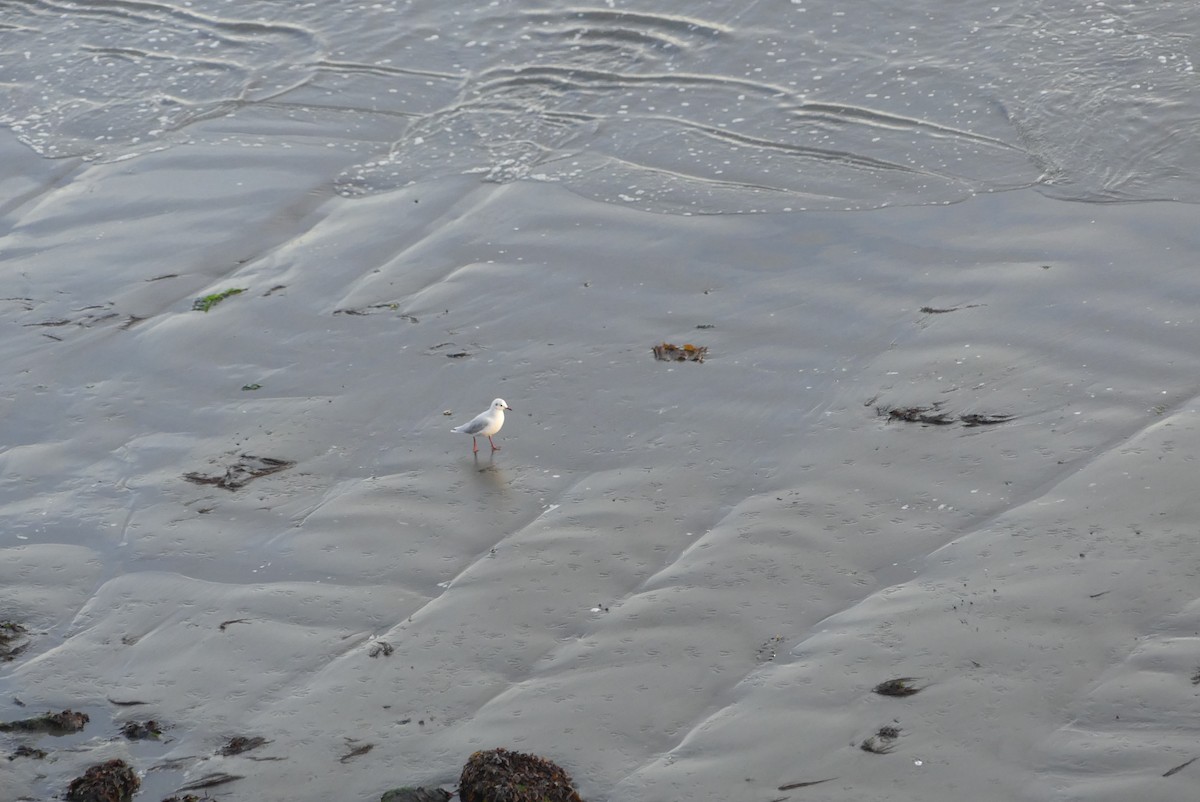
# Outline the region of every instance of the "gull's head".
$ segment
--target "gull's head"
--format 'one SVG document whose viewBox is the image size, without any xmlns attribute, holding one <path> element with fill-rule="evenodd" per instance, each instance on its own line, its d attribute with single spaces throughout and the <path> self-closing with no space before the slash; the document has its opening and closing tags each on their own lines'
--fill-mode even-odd
<svg viewBox="0 0 1200 802">
<path fill-rule="evenodd" d="M 512 411 L 512 408 L 508 406 L 506 402 L 501 398 L 497 398 L 491 403 L 491 408 L 493 411 L 500 410 L 505 410 Z"/>
</svg>

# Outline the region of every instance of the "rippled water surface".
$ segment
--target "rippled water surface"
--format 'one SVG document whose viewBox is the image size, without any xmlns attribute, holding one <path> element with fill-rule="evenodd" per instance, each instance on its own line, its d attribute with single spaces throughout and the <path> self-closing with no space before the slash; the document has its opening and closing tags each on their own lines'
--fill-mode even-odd
<svg viewBox="0 0 1200 802">
<path fill-rule="evenodd" d="M 142 2 L 71 3 L 44 1 L 2 3 L 8 100 L 0 118 L 43 155 L 112 158 L 189 140 L 189 123 L 254 105 L 285 115 L 342 120 L 342 142 L 364 156 L 338 179 L 339 192 L 350 195 L 380 192 L 451 174 L 475 174 L 488 181 L 559 181 L 582 195 L 651 211 L 697 213 L 859 208 L 956 201 L 982 191 L 1034 186 L 1057 197 L 1080 199 L 1198 198 L 1191 165 L 1199 156 L 1193 53 L 1197 23 L 1188 3 L 1124 4 L 1053 2 L 926 4 L 872 2 L 852 7 L 813 1 L 572 6 L 559 3 L 337 3 L 192 2 L 176 5 Z"/>
</svg>

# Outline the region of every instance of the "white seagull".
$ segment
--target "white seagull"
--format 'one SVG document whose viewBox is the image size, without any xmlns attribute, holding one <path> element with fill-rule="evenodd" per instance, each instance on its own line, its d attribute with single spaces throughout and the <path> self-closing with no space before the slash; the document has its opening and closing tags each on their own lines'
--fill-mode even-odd
<svg viewBox="0 0 1200 802">
<path fill-rule="evenodd" d="M 491 404 L 488 410 L 480 414 L 470 421 L 451 430 L 452 432 L 472 435 L 473 453 L 479 453 L 476 441 L 476 436 L 487 436 L 493 451 L 501 449 L 492 442 L 492 436 L 500 431 L 504 423 L 504 410 L 513 411 L 502 398 L 496 398 Z"/>
</svg>

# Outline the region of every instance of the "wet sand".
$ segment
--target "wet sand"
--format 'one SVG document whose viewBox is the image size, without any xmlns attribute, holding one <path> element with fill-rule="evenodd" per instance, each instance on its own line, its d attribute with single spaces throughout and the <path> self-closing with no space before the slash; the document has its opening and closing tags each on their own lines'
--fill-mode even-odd
<svg viewBox="0 0 1200 802">
<path fill-rule="evenodd" d="M 214 799 L 374 798 L 395 785 L 452 784 L 471 751 L 498 746 L 545 755 L 567 768 L 586 800 L 727 800 L 1190 799 L 1195 767 L 1162 776 L 1195 755 L 1197 628 L 1194 470 L 1198 416 L 1193 209 L 1181 204 L 1100 205 L 1054 201 L 1028 190 L 979 196 L 955 205 L 796 215 L 689 217 L 646 214 L 583 198 L 554 183 L 493 184 L 459 176 L 365 198 L 340 198 L 332 187 L 355 155 L 291 135 L 291 149 L 230 146 L 228 119 L 199 124 L 191 145 L 109 164 L 40 160 L 0 132 L 5 208 L 0 470 L 0 614 L 33 630 L 30 648 L 0 674 L 0 720 L 69 707 L 90 711 L 90 729 L 42 762 L 16 759 L 0 777 L 0 797 L 47 798 L 89 763 L 123 755 L 147 773 L 145 799 L 220 771 L 243 777 L 211 790 Z M 514 407 L 491 455 L 448 431 L 498 395 Z M 186 481 L 185 473 L 219 475 L 243 454 L 296 462 L 233 491 Z M 148 751 L 116 734 L 130 718 L 164 721 L 168 740 Z M 704 364 L 655 362 L 649 349 L 663 340 L 709 347 Z M 886 410 L 938 404 L 954 421 L 944 427 L 888 420 Z M 239 757 L 213 755 L 231 735 L 266 736 L 269 745 Z M 920 694 L 888 699 L 870 690 L 891 677 L 916 677 Z M 885 724 L 900 731 L 887 755 L 859 748 Z M 246 290 L 201 313 L 192 301 L 233 287 Z M 1012 415 L 1007 423 L 967 427 L 958 415 Z M 243 118 L 238 136 L 268 135 Z"/>
</svg>

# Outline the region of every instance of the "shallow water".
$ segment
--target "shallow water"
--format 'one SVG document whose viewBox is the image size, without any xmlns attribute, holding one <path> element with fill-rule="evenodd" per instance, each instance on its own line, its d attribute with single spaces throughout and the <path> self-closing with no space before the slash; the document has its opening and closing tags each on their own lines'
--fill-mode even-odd
<svg viewBox="0 0 1200 802">
<path fill-rule="evenodd" d="M 1173 10 L 963 7 L 953 18 L 913 5 L 854 15 L 816 5 L 563 10 L 542 6 L 318 6 L 294 12 L 269 4 L 9 4 L 9 36 L 29 42 L 1 144 L 4 392 L 0 395 L 0 616 L 34 628 L 32 648 L 0 675 L 0 699 L 102 712 L 112 697 L 147 700 L 145 715 L 170 724 L 165 753 L 149 758 L 114 735 L 127 710 L 95 715 L 83 750 L 9 763 L 3 795 L 47 797 L 89 762 L 128 754 L 142 771 L 166 761 L 188 782 L 219 770 L 245 777 L 212 795 L 374 798 L 395 785 L 452 782 L 472 749 L 500 746 L 543 753 L 566 766 L 586 799 L 957 799 L 1189 797 L 1189 769 L 1161 776 L 1193 756 L 1195 562 L 1190 535 L 1197 385 L 1193 207 L 1182 203 L 1090 204 L 1095 198 L 1192 199 L 1196 178 L 1185 124 L 1195 110 L 1185 39 L 1163 32 Z M 499 394 L 514 408 L 491 456 L 448 431 Z M 189 471 L 218 476 L 242 453 L 297 461 L 234 492 L 185 481 Z M 649 347 L 664 340 L 710 347 L 704 364 L 654 362 Z M 955 422 L 939 427 L 888 421 L 887 409 L 939 405 Z M 261 754 L 218 759 L 216 748 L 237 733 L 271 738 Z M 886 700 L 869 689 L 892 676 L 920 677 L 920 695 Z M 857 745 L 889 722 L 902 731 L 891 754 L 868 754 Z M 189 97 L 183 116 L 149 119 L 164 94 Z M 229 288 L 245 288 L 204 314 L 192 301 Z M 968 414 L 1014 416 L 1003 425 L 964 426 Z"/>
<path fill-rule="evenodd" d="M 15 98 L 0 119 L 43 155 L 117 158 L 195 140 L 195 122 L 258 110 L 366 155 L 337 179 L 339 193 L 379 193 L 458 172 L 502 183 L 523 179 L 562 183 L 584 196 L 651 211 L 695 213 L 867 208 L 960 200 L 980 192 L 1031 186 L 1063 199 L 1197 199 L 1194 124 L 1198 115 L 1186 4 L 1168 2 L 1145 7 L 1027 1 L 1002 8 L 982 2 L 955 5 L 875 2 L 853 11 L 822 2 L 675 5 L 661 1 L 634 8 L 621 6 L 564 8 L 554 3 L 341 3 L 337 9 L 226 2 L 66 4 L 51 2 L 7 4 L 9 71 Z"/>
</svg>

